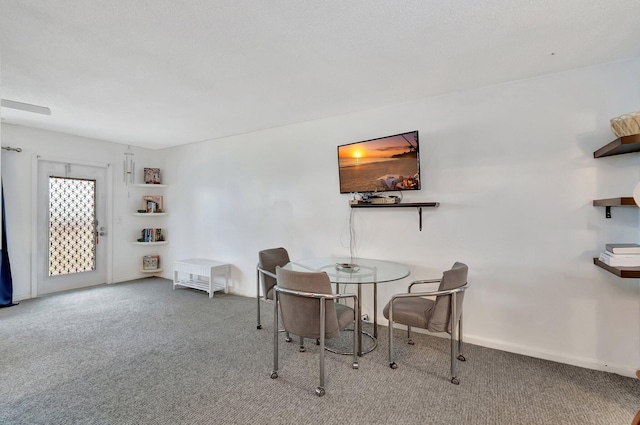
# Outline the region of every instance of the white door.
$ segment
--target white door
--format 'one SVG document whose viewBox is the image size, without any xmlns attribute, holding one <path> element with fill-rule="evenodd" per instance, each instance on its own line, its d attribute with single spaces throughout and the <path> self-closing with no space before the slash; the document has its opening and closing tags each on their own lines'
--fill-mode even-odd
<svg viewBox="0 0 640 425">
<path fill-rule="evenodd" d="M 106 167 L 102 167 L 38 160 L 37 256 L 37 295 L 68 290 L 106 283 L 107 268 L 106 259 L 106 238 L 108 234 L 106 220 Z"/>
</svg>

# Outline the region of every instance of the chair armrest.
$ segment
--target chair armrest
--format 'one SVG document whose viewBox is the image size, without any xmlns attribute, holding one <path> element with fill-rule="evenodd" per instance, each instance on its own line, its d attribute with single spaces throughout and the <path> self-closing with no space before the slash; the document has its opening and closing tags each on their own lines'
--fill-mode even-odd
<svg viewBox="0 0 640 425">
<path fill-rule="evenodd" d="M 395 299 L 400 298 L 420 297 L 429 296 L 449 295 L 451 294 L 465 291 L 469 286 L 468 282 L 463 285 L 457 288 L 452 289 L 448 290 L 440 290 L 420 292 L 410 293 L 397 294 L 392 296 L 391 301 L 392 303 Z"/>
<path fill-rule="evenodd" d="M 440 277 L 439 279 L 420 280 L 414 281 L 409 285 L 408 289 L 408 293 L 411 293 L 411 289 L 414 285 L 421 284 L 425 284 L 440 283 L 441 281 Z"/>
<path fill-rule="evenodd" d="M 344 298 L 353 298 L 357 301 L 357 295 L 353 294 L 331 294 L 315 293 L 300 291 L 291 290 L 279 287 L 277 285 L 273 287 L 277 292 L 291 295 L 309 298 L 324 299 L 329 299 L 336 300 Z"/>
<path fill-rule="evenodd" d="M 263 269 L 258 265 L 256 267 L 258 271 L 259 272 L 266 275 L 271 277 L 275 279 L 276 278 L 277 278 L 275 274 Z"/>
<path fill-rule="evenodd" d="M 355 303 L 357 303 L 357 295 L 355 294 L 350 294 L 346 293 L 348 294 L 337 294 L 336 297 L 338 299 L 349 298 L 353 298 Z"/>
</svg>

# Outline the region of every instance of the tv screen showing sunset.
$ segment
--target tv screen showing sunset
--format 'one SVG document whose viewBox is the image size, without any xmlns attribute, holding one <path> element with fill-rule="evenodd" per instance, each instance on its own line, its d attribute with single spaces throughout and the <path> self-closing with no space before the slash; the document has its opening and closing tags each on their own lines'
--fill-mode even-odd
<svg viewBox="0 0 640 425">
<path fill-rule="evenodd" d="M 338 151 L 340 186 L 340 192 L 345 193 L 408 190 L 420 190 L 418 130 L 406 133 L 339 146 Z"/>
</svg>

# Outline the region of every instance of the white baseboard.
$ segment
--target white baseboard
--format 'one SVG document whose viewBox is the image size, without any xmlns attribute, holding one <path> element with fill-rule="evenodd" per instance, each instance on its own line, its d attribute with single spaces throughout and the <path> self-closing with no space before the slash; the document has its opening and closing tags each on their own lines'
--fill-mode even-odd
<svg viewBox="0 0 640 425">
<path fill-rule="evenodd" d="M 26 293 L 28 294 L 14 294 L 13 296 L 13 300 L 14 302 L 18 302 L 24 300 L 30 299 L 32 298 L 30 293 Z"/>
<path fill-rule="evenodd" d="M 122 277 L 114 278 L 110 284 L 116 283 L 120 283 L 138 279 L 142 278 L 140 277 L 142 276 L 134 276 Z"/>
<path fill-rule="evenodd" d="M 508 343 L 501 341 L 469 335 L 465 334 L 463 341 L 480 346 L 532 357 L 585 368 L 588 369 L 614 373 L 623 376 L 634 378 L 636 377 L 636 368 L 620 365 L 604 364 L 594 359 L 567 355 L 538 349 L 534 347 Z M 412 328 L 412 332 L 423 333 L 438 337 L 449 338 L 442 333 L 430 333 L 424 330 L 417 328 Z M 394 329 L 402 330 L 406 330 L 406 327 L 402 325 L 394 325 Z M 380 325 L 388 326 L 388 322 Z"/>
<path fill-rule="evenodd" d="M 148 276 L 140 275 L 135 275 L 137 276 L 125 277 L 120 277 L 116 279 L 115 279 L 111 282 L 109 284 L 115 283 L 119 283 L 138 279 L 145 277 L 149 277 Z M 14 294 L 12 299 L 16 302 L 23 301 L 23 300 L 32 299 L 31 293 L 25 293 L 21 294 Z"/>
<path fill-rule="evenodd" d="M 230 287 L 230 289 L 229 293 L 234 293 L 232 294 L 236 295 L 249 298 L 254 298 L 255 300 L 256 296 L 255 291 L 252 292 L 238 291 L 238 288 L 236 288 Z"/>
<path fill-rule="evenodd" d="M 131 281 L 150 277 L 158 277 L 170 280 L 172 279 L 171 277 L 167 277 L 163 274 L 157 275 L 143 274 L 139 274 L 139 275 L 124 277 L 120 277 L 113 279 L 114 280 L 110 283 L 119 283 Z"/>
<path fill-rule="evenodd" d="M 604 364 L 594 359 L 567 355 L 560 353 L 546 351 L 532 347 L 515 344 L 507 343 L 490 339 L 465 335 L 463 341 L 485 347 L 533 357 L 556 362 L 585 368 L 595 370 L 613 373 L 632 378 L 636 378 L 636 369 L 631 367 L 614 364 Z"/>
</svg>

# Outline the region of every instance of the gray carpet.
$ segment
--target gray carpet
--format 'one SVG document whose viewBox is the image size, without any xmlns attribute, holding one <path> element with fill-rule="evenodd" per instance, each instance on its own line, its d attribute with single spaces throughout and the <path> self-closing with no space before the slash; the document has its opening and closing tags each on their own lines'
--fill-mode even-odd
<svg viewBox="0 0 640 425">
<path fill-rule="evenodd" d="M 640 406 L 640 381 L 633 379 L 466 344 L 467 362 L 460 363 L 460 386 L 448 383 L 448 340 L 417 333 L 415 346 L 405 345 L 404 332 L 397 332 L 397 370 L 390 370 L 387 360 L 386 327 L 382 327 L 378 349 L 361 358 L 359 371 L 351 369 L 351 357 L 327 353 L 326 395 L 321 398 L 313 394 L 318 380 L 317 346 L 307 343 L 307 353 L 298 353 L 297 344 L 281 343 L 279 379 L 272 380 L 272 305 L 263 303 L 263 330 L 255 329 L 255 299 L 219 294 L 210 300 L 202 291 L 187 289 L 171 290 L 171 281 L 155 278 L 62 293 L 22 302 L 17 306 L 0 310 L 0 424 L 300 424 L 311 423 L 350 424 L 629 424 Z"/>
</svg>

